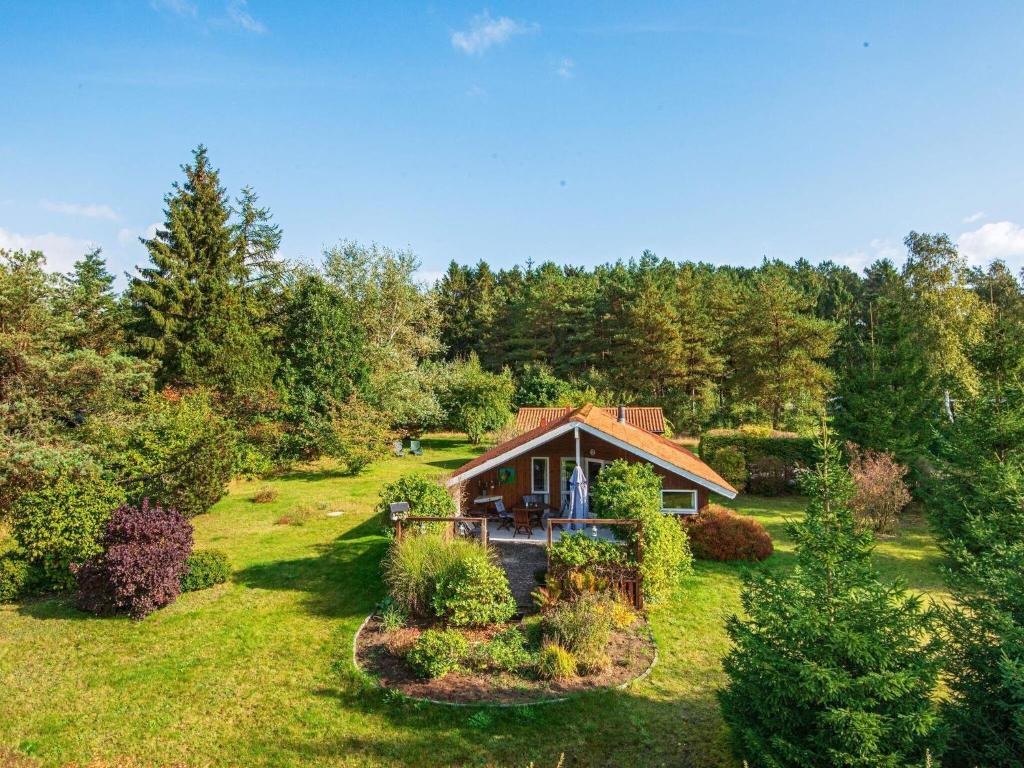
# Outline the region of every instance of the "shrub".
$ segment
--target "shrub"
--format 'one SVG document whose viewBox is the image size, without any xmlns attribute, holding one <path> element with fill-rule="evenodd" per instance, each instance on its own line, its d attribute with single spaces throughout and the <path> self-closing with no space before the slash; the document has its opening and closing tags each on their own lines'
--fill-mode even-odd
<svg viewBox="0 0 1024 768">
<path fill-rule="evenodd" d="M 905 480 L 910 468 L 896 462 L 892 453 L 870 450 L 862 450 L 853 443 L 846 443 L 855 490 L 850 504 L 859 525 L 879 533 L 891 533 L 895 528 L 899 515 L 912 499 Z"/>
<path fill-rule="evenodd" d="M 317 506 L 307 503 L 301 503 L 294 506 L 290 512 L 280 516 L 276 522 L 279 525 L 285 525 L 302 526 L 314 519 L 322 515 L 326 505 L 321 506 Z"/>
<path fill-rule="evenodd" d="M 550 557 L 552 565 L 558 565 L 570 567 L 587 567 L 612 564 L 624 564 L 627 558 L 626 553 L 621 546 L 611 541 L 590 537 L 584 530 L 574 533 L 566 533 L 550 546 Z"/>
<path fill-rule="evenodd" d="M 561 681 L 570 680 L 576 676 L 576 659 L 572 653 L 556 643 L 546 643 L 541 649 L 538 656 L 536 669 L 538 677 L 545 680 Z"/>
<path fill-rule="evenodd" d="M 448 367 L 441 391 L 441 405 L 446 414 L 446 423 L 450 427 L 466 433 L 473 444 L 478 444 L 486 433 L 499 429 L 513 419 L 511 409 L 515 386 L 510 370 L 506 369 L 499 374 L 491 373 L 483 369 L 475 353 L 471 353 L 467 359 L 453 362 Z"/>
<path fill-rule="evenodd" d="M 385 632 L 391 632 L 406 627 L 408 620 L 408 614 L 406 610 L 400 606 L 388 595 L 381 603 L 378 607 L 378 613 L 380 617 L 381 627 Z"/>
<path fill-rule="evenodd" d="M 377 509 L 379 518 L 386 531 L 393 530 L 390 518 L 389 504 L 399 502 L 406 502 L 410 504 L 410 515 L 422 516 L 454 517 L 456 513 L 455 503 L 446 490 L 433 479 L 421 473 L 412 473 L 403 476 L 392 482 L 385 485 L 381 491 Z"/>
<path fill-rule="evenodd" d="M 88 420 L 84 428 L 90 441 L 102 448 L 106 462 L 117 476 L 127 478 L 128 498 L 135 504 L 148 497 L 188 517 L 204 513 L 224 495 L 236 465 L 236 441 L 233 428 L 217 409 L 210 394 L 202 390 L 181 394 L 170 391 L 148 397 L 139 404 L 135 413 L 104 420 Z"/>
<path fill-rule="evenodd" d="M 679 582 L 680 578 L 692 570 L 692 559 L 685 533 L 676 519 L 661 512 L 661 481 L 650 465 L 617 460 L 603 468 L 591 491 L 591 505 L 596 517 L 637 519 L 642 523 L 641 540 L 644 555 L 640 568 L 645 596 L 652 602 L 664 599 Z M 630 533 L 629 538 L 632 544 L 636 533 Z"/>
<path fill-rule="evenodd" d="M 440 678 L 459 667 L 468 655 L 468 641 L 459 631 L 453 629 L 439 630 L 430 629 L 423 632 L 405 658 L 417 675 L 426 678 Z"/>
<path fill-rule="evenodd" d="M 585 594 L 558 602 L 543 618 L 543 630 L 546 638 L 555 642 L 579 657 L 592 658 L 604 650 L 611 638 L 612 624 L 612 605 L 614 601 L 607 595 Z"/>
<path fill-rule="evenodd" d="M 27 596 L 43 586 L 45 581 L 39 567 L 28 561 L 23 554 L 17 551 L 9 551 L 0 556 L 0 603 L 7 602 L 12 602 Z"/>
<path fill-rule="evenodd" d="M 394 434 L 390 428 L 389 420 L 387 416 L 353 395 L 345 405 L 338 408 L 333 417 L 336 447 L 334 455 L 345 463 L 348 475 L 358 475 L 373 462 L 386 457 L 391 449 Z"/>
<path fill-rule="evenodd" d="M 410 614 L 425 616 L 430 615 L 434 595 L 440 581 L 459 563 L 465 560 L 474 559 L 490 562 L 490 554 L 477 543 L 460 538 L 446 539 L 439 534 L 427 533 L 422 535 L 405 537 L 399 542 L 394 542 L 384 563 L 384 575 L 391 597 Z"/>
<path fill-rule="evenodd" d="M 701 559 L 723 561 L 762 561 L 774 552 L 771 538 L 762 524 L 753 518 L 737 514 L 721 506 L 711 505 L 700 513 L 688 526 L 688 534 L 694 556 Z"/>
<path fill-rule="evenodd" d="M 102 541 L 103 551 L 76 569 L 78 588 L 77 602 L 81 609 L 100 614 L 125 612 L 135 619 L 140 619 L 175 600 L 180 592 L 187 559 L 192 549 L 192 527 L 185 517 L 174 510 L 149 505 L 147 500 L 139 507 L 125 505 L 115 510 L 107 523 Z"/>
<path fill-rule="evenodd" d="M 208 588 L 226 581 L 230 575 L 231 570 L 226 553 L 215 549 L 193 551 L 186 560 L 186 571 L 181 580 L 181 590 L 185 592 L 194 591 Z"/>
<path fill-rule="evenodd" d="M 483 557 L 471 557 L 456 562 L 440 577 L 432 598 L 432 608 L 437 617 L 455 626 L 477 626 L 508 621 L 515 613 L 517 609 L 504 569 Z"/>
<path fill-rule="evenodd" d="M 616 599 L 612 602 L 610 616 L 613 627 L 617 630 L 622 631 L 628 629 L 636 623 L 638 616 L 635 610 L 629 605 L 621 599 Z"/>
<path fill-rule="evenodd" d="M 104 477 L 101 467 L 85 452 L 43 449 L 35 455 L 31 468 L 25 468 L 24 475 L 32 475 L 25 482 L 24 489 L 13 502 L 10 514 L 12 535 L 27 559 L 39 567 L 45 587 L 60 590 L 69 589 L 75 582 L 69 566 L 73 563 L 80 563 L 100 551 L 99 540 L 105 523 L 112 513 L 125 499 L 121 489 Z"/>
<path fill-rule="evenodd" d="M 713 469 L 734 487 L 738 491 L 742 492 L 746 485 L 748 477 L 746 460 L 742 452 L 738 447 L 731 445 L 725 445 L 715 451 L 713 455 L 708 457 L 708 462 Z"/>
<path fill-rule="evenodd" d="M 512 627 L 494 636 L 490 641 L 481 645 L 478 651 L 478 661 L 484 668 L 492 668 L 512 673 L 530 665 L 533 661 L 533 655 L 526 647 L 526 638 L 518 628 Z"/>
<path fill-rule="evenodd" d="M 252 498 L 253 503 L 269 503 L 275 501 L 279 494 L 278 490 L 271 486 L 261 486 L 254 494 Z"/>
<path fill-rule="evenodd" d="M 789 492 L 795 483 L 795 471 L 785 465 L 783 461 L 776 457 L 765 457 L 753 461 L 749 466 L 749 471 L 747 489 L 754 494 L 771 497 L 780 496 Z"/>
</svg>

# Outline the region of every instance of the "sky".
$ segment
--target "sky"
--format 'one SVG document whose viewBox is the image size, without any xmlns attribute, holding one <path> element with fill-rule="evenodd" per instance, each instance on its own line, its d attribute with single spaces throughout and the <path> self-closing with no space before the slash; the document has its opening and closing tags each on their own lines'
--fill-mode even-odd
<svg viewBox="0 0 1024 768">
<path fill-rule="evenodd" d="M 163 199 L 196 145 L 204 142 L 231 193 L 251 184 L 284 230 L 283 256 L 312 262 L 341 238 L 411 249 L 422 259 L 421 277 L 432 280 L 453 260 L 502 267 L 533 260 L 588 266 L 638 256 L 645 248 L 671 259 L 754 266 L 764 258 L 832 260 L 860 269 L 879 256 L 902 260 L 902 238 L 911 230 L 949 233 L 973 264 L 1000 257 L 1019 270 L 1024 264 L 1024 4 L 1018 2 L 485 3 L 273 2 L 266 0 L 109 0 L 105 2 L 0 2 L 0 248 L 41 248 L 53 269 L 65 270 L 88 248 L 99 245 L 118 274 L 147 261 L 139 240 L 162 222 Z"/>
</svg>

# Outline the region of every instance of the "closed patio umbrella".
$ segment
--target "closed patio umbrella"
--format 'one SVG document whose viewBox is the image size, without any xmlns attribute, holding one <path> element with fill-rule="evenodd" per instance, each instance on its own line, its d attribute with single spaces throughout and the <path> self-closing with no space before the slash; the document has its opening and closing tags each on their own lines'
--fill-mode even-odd
<svg viewBox="0 0 1024 768">
<path fill-rule="evenodd" d="M 573 519 L 584 519 L 588 517 L 588 484 L 582 468 L 577 465 L 572 472 L 570 480 L 569 517 Z M 576 526 L 573 522 L 571 529 L 576 531 Z"/>
</svg>

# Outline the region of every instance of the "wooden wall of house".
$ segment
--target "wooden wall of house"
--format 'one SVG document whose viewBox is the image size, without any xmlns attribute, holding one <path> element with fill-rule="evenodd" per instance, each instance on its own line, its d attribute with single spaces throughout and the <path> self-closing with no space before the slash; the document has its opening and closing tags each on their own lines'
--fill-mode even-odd
<svg viewBox="0 0 1024 768">
<path fill-rule="evenodd" d="M 536 457 L 547 457 L 549 470 L 548 485 L 550 491 L 548 505 L 558 510 L 560 503 L 559 487 L 561 458 L 575 459 L 575 438 L 571 432 L 556 437 L 547 443 L 509 460 L 498 467 L 471 478 L 452 491 L 462 493 L 462 508 L 466 514 L 472 506 L 472 500 L 481 495 L 500 495 L 507 509 L 520 505 L 524 496 L 532 493 L 531 474 L 531 460 Z M 631 461 L 646 461 L 640 457 L 588 433 L 580 432 L 580 460 L 593 459 L 609 461 L 620 459 Z M 654 465 L 653 470 L 661 476 L 664 490 L 697 490 L 698 509 L 704 509 L 709 503 L 709 491 L 693 482 Z M 515 471 L 515 479 L 512 483 L 498 484 L 499 468 L 512 467 Z"/>
</svg>

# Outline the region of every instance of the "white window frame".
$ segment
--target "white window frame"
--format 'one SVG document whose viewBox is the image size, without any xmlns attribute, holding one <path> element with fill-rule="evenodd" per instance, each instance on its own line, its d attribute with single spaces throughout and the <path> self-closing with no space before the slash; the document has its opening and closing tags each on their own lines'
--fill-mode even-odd
<svg viewBox="0 0 1024 768">
<path fill-rule="evenodd" d="M 531 495 L 543 495 L 548 496 L 550 493 L 550 458 L 547 456 L 531 456 L 530 461 L 531 485 Z M 535 477 L 534 468 L 534 462 L 544 461 L 544 487 L 539 489 L 534 484 Z"/>
<path fill-rule="evenodd" d="M 662 489 L 662 512 L 666 514 L 686 515 L 697 513 L 699 500 L 698 495 L 698 491 L 694 489 Z M 693 496 L 693 504 L 691 508 L 669 507 L 665 507 L 665 493 L 691 493 Z"/>
</svg>

